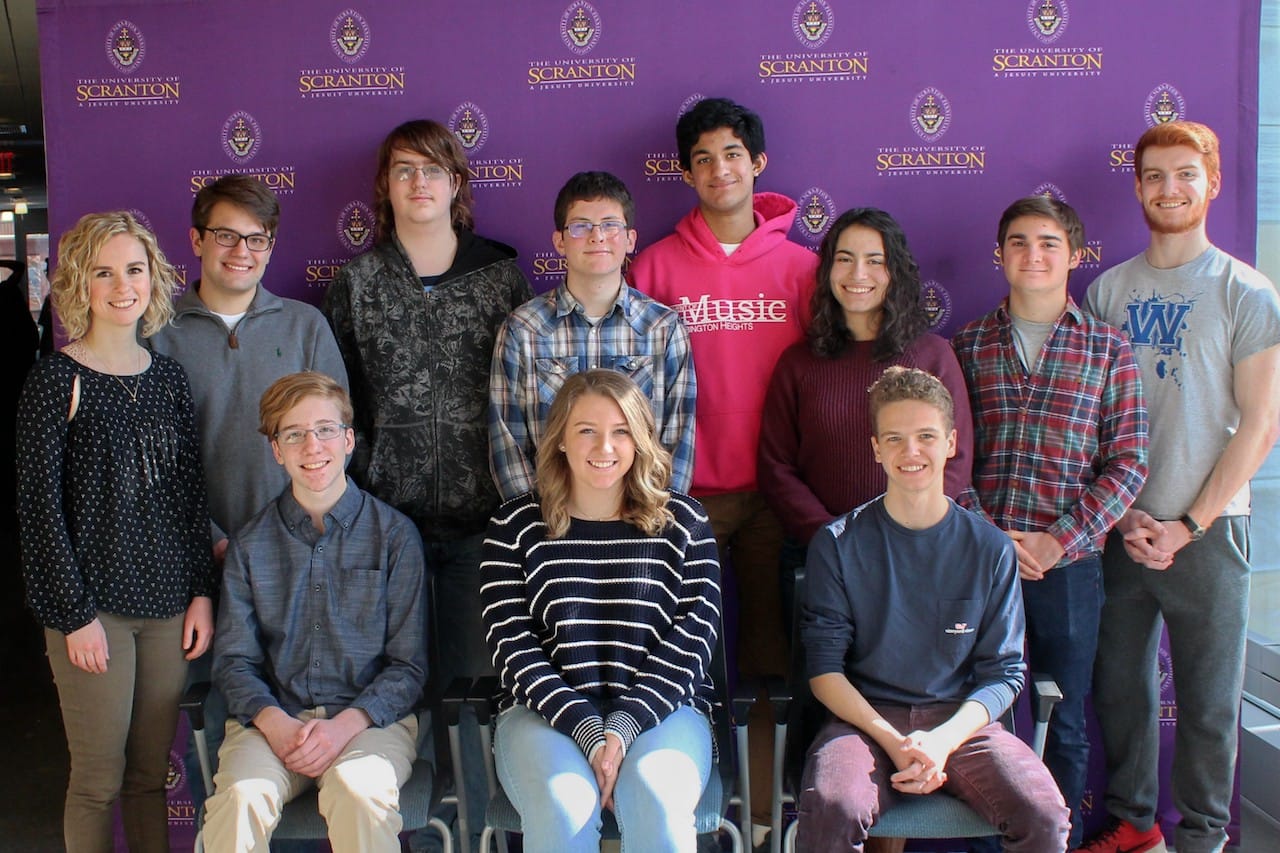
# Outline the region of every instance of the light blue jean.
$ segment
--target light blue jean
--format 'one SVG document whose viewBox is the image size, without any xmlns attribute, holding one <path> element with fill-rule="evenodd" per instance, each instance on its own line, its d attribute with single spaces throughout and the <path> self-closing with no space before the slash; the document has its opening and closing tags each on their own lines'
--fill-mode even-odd
<svg viewBox="0 0 1280 853">
<path fill-rule="evenodd" d="M 522 818 L 525 853 L 599 853 L 602 820 L 598 788 L 589 762 L 573 740 L 552 728 L 540 715 L 520 705 L 499 715 L 495 733 L 495 764 L 501 784 Z M 660 725 L 641 734 L 629 748 L 621 766 L 614 794 L 614 810 L 621 835 L 623 853 L 648 853 L 652 851 L 681 851 L 691 853 L 698 848 L 693 814 L 712 769 L 711 730 L 707 718 L 686 705 L 667 717 Z"/>
</svg>

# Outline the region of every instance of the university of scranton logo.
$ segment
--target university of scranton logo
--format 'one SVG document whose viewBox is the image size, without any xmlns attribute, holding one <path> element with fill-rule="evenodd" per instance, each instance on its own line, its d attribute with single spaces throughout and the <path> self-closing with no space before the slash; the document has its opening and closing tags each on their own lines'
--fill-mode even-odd
<svg viewBox="0 0 1280 853">
<path fill-rule="evenodd" d="M 480 107 L 469 101 L 461 104 L 453 111 L 448 121 L 449 128 L 468 152 L 474 154 L 480 150 L 489 137 L 489 125 L 487 117 Z"/>
<path fill-rule="evenodd" d="M 936 331 L 945 325 L 950 319 L 952 312 L 952 298 L 948 291 L 935 281 L 931 280 L 921 283 L 921 301 L 928 319 L 930 329 Z"/>
<path fill-rule="evenodd" d="M 599 45 L 602 33 L 602 17 L 590 3 L 576 2 L 568 6 L 560 17 L 559 30 L 561 41 L 575 57 L 569 58 L 529 59 L 525 82 L 530 91 L 545 91 L 590 88 L 614 88 L 635 86 L 637 64 L 634 56 L 598 56 L 584 58 Z"/>
<path fill-rule="evenodd" d="M 248 112 L 236 111 L 225 121 L 222 130 L 223 149 L 235 163 L 246 163 L 256 155 L 261 138 L 261 129 L 257 121 Z"/>
<path fill-rule="evenodd" d="M 1064 33 L 1070 20 L 1070 11 L 1066 0 L 1030 0 L 1027 10 L 1027 20 L 1029 28 L 1034 36 L 1043 43 L 1050 44 L 1058 40 Z"/>
<path fill-rule="evenodd" d="M 951 108 L 949 102 L 943 93 L 934 87 L 928 87 L 917 94 L 911 105 L 911 125 L 916 134 L 927 141 L 939 141 L 950 126 L 951 118 Z"/>
<path fill-rule="evenodd" d="M 835 27 L 834 15 L 832 9 L 825 0 L 802 0 L 794 8 L 792 14 L 792 30 L 800 44 L 807 48 L 816 49 L 821 47 L 830 37 Z"/>
<path fill-rule="evenodd" d="M 794 227 L 801 240 L 811 246 L 816 246 L 826 233 L 837 213 L 835 204 L 831 196 L 824 190 L 818 187 L 811 187 L 803 192 L 798 198 L 799 209 Z"/>
<path fill-rule="evenodd" d="M 330 28 L 330 44 L 338 58 L 345 63 L 353 64 L 359 61 L 369 50 L 371 38 L 371 31 L 365 18 L 354 9 L 345 9 L 333 21 Z"/>
<path fill-rule="evenodd" d="M 341 244 L 351 252 L 362 252 L 369 248 L 372 242 L 375 218 L 372 210 L 364 202 L 352 201 L 342 209 L 337 222 L 337 231 Z"/>
<path fill-rule="evenodd" d="M 1179 362 L 1185 355 L 1183 333 L 1188 329 L 1187 318 L 1194 309 L 1196 298 L 1182 296 L 1158 297 L 1153 293 L 1148 299 L 1134 293 L 1126 304 L 1126 319 L 1122 325 L 1136 354 L 1141 355 L 1143 350 L 1153 350 L 1157 359 L 1154 364 L 1156 377 L 1162 380 L 1169 379 L 1181 388 L 1182 380 Z"/>
<path fill-rule="evenodd" d="M 371 29 L 366 19 L 355 9 L 348 8 L 337 15 L 330 24 L 327 41 L 329 49 L 343 64 L 334 66 L 327 58 L 299 70 L 297 78 L 297 90 L 302 99 L 311 100 L 323 98 L 403 96 L 406 88 L 406 69 L 399 65 L 358 65 L 369 54 L 373 41 Z"/>
<path fill-rule="evenodd" d="M 1144 107 L 1144 119 L 1148 128 L 1178 120 L 1186 117 L 1186 103 L 1181 93 L 1173 86 L 1166 84 L 1161 84 L 1152 90 L 1147 97 Z"/>
<path fill-rule="evenodd" d="M 129 75 L 139 70 L 145 57 L 146 49 L 145 40 L 141 31 L 129 20 L 120 20 L 109 30 L 106 40 L 106 49 L 108 60 L 117 71 Z"/>
<path fill-rule="evenodd" d="M 561 37 L 567 47 L 575 54 L 583 55 L 591 51 L 598 44 L 601 34 L 601 17 L 595 8 L 588 3 L 578 2 L 570 5 L 561 16 Z"/>
<path fill-rule="evenodd" d="M 1024 0 L 1026 24 L 1031 37 L 1039 45 L 1029 46 L 1001 47 L 993 50 L 990 69 L 995 77 L 1005 79 L 1047 77 L 1098 77 L 1102 75 L 1104 54 L 1102 47 L 1077 44 L 1059 44 L 1068 30 L 1072 15 L 1067 0 Z"/>
</svg>

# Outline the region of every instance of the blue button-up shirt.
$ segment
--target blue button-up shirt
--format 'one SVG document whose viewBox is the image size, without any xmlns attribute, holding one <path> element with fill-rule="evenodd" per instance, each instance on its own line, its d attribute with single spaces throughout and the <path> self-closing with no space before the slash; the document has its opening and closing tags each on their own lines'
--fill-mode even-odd
<svg viewBox="0 0 1280 853">
<path fill-rule="evenodd" d="M 613 306 L 605 316 L 592 323 L 565 283 L 515 309 L 498 333 L 492 365 L 488 419 L 491 469 L 502 498 L 509 499 L 534 489 L 536 452 L 551 404 L 564 381 L 574 374 L 593 368 L 616 369 L 634 380 L 651 403 L 660 443 L 672 453 L 671 489 L 684 493 L 692 486 L 696 387 L 689 337 L 676 312 L 623 283 Z"/>
<path fill-rule="evenodd" d="M 359 489 L 349 477 L 345 493 L 325 516 L 324 533 L 316 531 L 307 512 L 295 501 L 290 487 L 240 530 L 227 549 L 216 635 L 213 677 L 227 699 L 230 712 L 246 725 L 265 707 L 278 706 L 293 716 L 309 708 L 324 707 L 330 717 L 349 707 L 364 709 L 375 726 L 383 727 L 409 714 L 421 697 L 426 677 L 426 587 L 420 534 L 406 516 Z"/>
</svg>

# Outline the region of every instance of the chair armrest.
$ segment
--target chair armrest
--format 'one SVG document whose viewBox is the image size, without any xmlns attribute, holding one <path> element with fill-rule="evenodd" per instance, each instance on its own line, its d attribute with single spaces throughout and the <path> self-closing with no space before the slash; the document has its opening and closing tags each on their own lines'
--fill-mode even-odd
<svg viewBox="0 0 1280 853">
<path fill-rule="evenodd" d="M 1046 675 L 1032 673 L 1033 701 L 1033 713 L 1035 721 L 1032 747 L 1036 754 L 1042 759 L 1046 743 L 1048 726 L 1054 706 L 1064 698 L 1059 686 L 1052 678 Z"/>
<path fill-rule="evenodd" d="M 179 701 L 179 709 L 187 715 L 191 728 L 195 732 L 202 732 L 205 727 L 204 707 L 211 688 L 211 683 L 207 681 L 192 683 Z"/>
<path fill-rule="evenodd" d="M 441 698 L 443 712 L 447 726 L 452 727 L 459 725 L 461 710 L 468 702 L 472 687 L 472 680 L 460 676 L 452 679 Z"/>
<path fill-rule="evenodd" d="M 760 684 L 755 678 L 741 678 L 734 687 L 731 697 L 732 707 L 732 718 L 735 726 L 745 726 L 751 709 L 759 696 Z"/>
<path fill-rule="evenodd" d="M 499 693 L 499 682 L 497 676 L 488 675 L 475 679 L 467 696 L 467 701 L 476 712 L 478 724 L 482 727 L 488 727 L 491 721 L 494 703 L 493 698 Z"/>
<path fill-rule="evenodd" d="M 1064 698 L 1059 685 L 1048 675 L 1032 673 L 1033 697 L 1034 701 L 1033 708 L 1034 719 L 1038 722 L 1048 722 L 1056 705 Z"/>
<path fill-rule="evenodd" d="M 773 712 L 774 721 L 783 721 L 787 720 L 791 703 L 794 698 L 793 693 L 786 679 L 780 676 L 770 676 L 766 678 L 765 684 Z"/>
</svg>

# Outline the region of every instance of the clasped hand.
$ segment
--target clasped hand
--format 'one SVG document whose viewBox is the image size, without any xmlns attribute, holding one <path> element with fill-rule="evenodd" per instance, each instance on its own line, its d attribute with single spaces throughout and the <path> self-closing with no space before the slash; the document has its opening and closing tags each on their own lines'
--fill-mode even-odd
<svg viewBox="0 0 1280 853">
<path fill-rule="evenodd" d="M 947 781 L 947 775 L 944 768 L 951 751 L 932 731 L 916 730 L 904 736 L 899 747 L 889 755 L 899 770 L 890 776 L 890 782 L 895 790 L 906 793 L 925 794 L 935 791 Z"/>
</svg>

